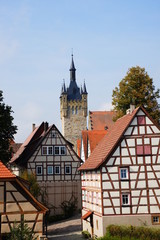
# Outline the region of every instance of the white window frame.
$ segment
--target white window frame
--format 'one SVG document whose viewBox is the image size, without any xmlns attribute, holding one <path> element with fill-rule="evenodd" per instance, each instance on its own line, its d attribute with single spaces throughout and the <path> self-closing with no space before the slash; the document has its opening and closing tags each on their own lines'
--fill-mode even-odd
<svg viewBox="0 0 160 240">
<path fill-rule="evenodd" d="M 128 168 L 126 167 L 121 167 L 120 170 L 120 178 L 121 180 L 125 180 L 129 179 Z M 126 176 L 125 178 L 124 176 L 124 171 L 127 173 L 125 174 Z"/>
<path fill-rule="evenodd" d="M 36 165 L 36 175 L 41 176 L 43 172 L 43 170 L 42 166 L 38 165 L 37 167 Z M 40 173 L 38 173 L 38 169 L 41 169 Z"/>
<path fill-rule="evenodd" d="M 65 165 L 65 172 L 66 175 L 70 175 L 71 173 L 71 165 Z M 68 167 L 69 171 L 70 172 L 66 171 L 66 170 Z"/>
<path fill-rule="evenodd" d="M 51 155 L 49 156 L 53 155 L 53 146 L 42 146 L 42 155 Z M 46 148 L 47 152 L 48 153 L 44 154 L 43 149 Z M 50 154 L 50 149 L 52 149 L 51 153 Z"/>
<path fill-rule="evenodd" d="M 121 196 L 122 206 L 129 206 L 130 204 L 130 194 L 128 193 L 122 193 Z"/>
<path fill-rule="evenodd" d="M 54 166 L 47 166 L 47 174 L 49 175 L 53 175 L 53 167 Z M 49 168 L 51 168 L 52 170 L 51 172 L 49 172 Z"/>
<path fill-rule="evenodd" d="M 59 156 L 57 155 L 62 155 L 62 156 L 66 155 L 66 146 L 54 146 L 54 155 Z M 62 153 L 62 149 L 64 149 L 64 153 Z M 58 153 L 55 152 L 55 148 L 57 152 L 58 149 Z"/>
<path fill-rule="evenodd" d="M 153 216 L 153 223 L 156 223 L 154 224 L 159 223 L 159 216 Z"/>
<path fill-rule="evenodd" d="M 60 166 L 59 165 L 55 165 L 54 168 L 54 173 L 55 175 L 59 175 L 60 173 Z M 58 168 L 58 172 L 56 171 Z"/>
</svg>

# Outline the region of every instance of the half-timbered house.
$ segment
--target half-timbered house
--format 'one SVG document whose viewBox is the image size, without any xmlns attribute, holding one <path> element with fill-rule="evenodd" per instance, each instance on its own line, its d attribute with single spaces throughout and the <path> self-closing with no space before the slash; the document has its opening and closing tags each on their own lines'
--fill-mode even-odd
<svg viewBox="0 0 160 240">
<path fill-rule="evenodd" d="M 47 204 L 47 207 L 54 209 L 54 213 L 61 213 L 60 204 L 65 201 L 69 201 L 73 197 L 78 200 L 78 208 L 81 208 L 81 197 L 80 174 L 78 171 L 78 167 L 80 167 L 81 160 L 80 159 L 73 149 L 73 145 L 66 140 L 58 130 L 55 125 L 49 127 L 47 123 L 43 123 L 38 127 L 33 126 L 33 131 L 22 145 L 16 154 L 15 154 L 10 163 L 13 170 L 18 174 L 25 169 L 32 173 L 36 174 L 37 180 L 43 191 L 44 191 Z"/>
<path fill-rule="evenodd" d="M 18 225 L 22 220 L 23 219 L 27 224 L 36 234 L 39 238 L 37 239 L 46 239 L 44 235 L 45 233 L 44 220 L 44 216 L 46 212 L 48 209 L 35 199 L 27 189 L 17 177 L 7 169 L 7 168 L 0 160 L 0 240 L 7 232 L 8 234 L 11 230 L 11 226 L 12 228 L 15 221 Z"/>
<path fill-rule="evenodd" d="M 140 225 L 144 224 L 156 226 L 160 224 L 160 128 L 154 122 L 142 106 L 128 111 L 128 114 L 117 120 L 113 127 L 109 129 L 107 133 L 84 164 L 78 169 L 81 171 L 82 187 L 82 208 L 83 230 L 87 230 L 96 235 L 101 236 L 105 234 L 107 225 L 112 224 L 121 224 Z"/>
</svg>

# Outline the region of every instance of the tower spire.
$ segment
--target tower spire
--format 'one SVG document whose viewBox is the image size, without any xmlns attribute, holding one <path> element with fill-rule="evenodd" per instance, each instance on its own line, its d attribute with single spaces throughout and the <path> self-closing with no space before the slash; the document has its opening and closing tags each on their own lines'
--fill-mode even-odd
<svg viewBox="0 0 160 240">
<path fill-rule="evenodd" d="M 70 71 L 70 81 L 76 81 L 76 72 L 75 74 L 76 70 L 74 64 L 73 55 L 74 54 L 71 55 L 72 57 Z"/>
</svg>

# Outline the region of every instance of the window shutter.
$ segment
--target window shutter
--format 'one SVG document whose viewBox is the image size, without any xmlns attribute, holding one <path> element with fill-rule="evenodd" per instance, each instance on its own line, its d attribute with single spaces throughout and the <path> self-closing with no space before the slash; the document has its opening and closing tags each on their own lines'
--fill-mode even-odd
<svg viewBox="0 0 160 240">
<path fill-rule="evenodd" d="M 141 145 L 139 146 L 137 146 L 137 155 L 142 155 L 143 153 L 143 146 Z"/>
</svg>

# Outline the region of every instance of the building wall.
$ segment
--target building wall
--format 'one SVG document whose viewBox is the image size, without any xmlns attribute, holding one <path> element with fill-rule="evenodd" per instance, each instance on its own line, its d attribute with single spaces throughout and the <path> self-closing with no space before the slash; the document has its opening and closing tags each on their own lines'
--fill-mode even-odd
<svg viewBox="0 0 160 240">
<path fill-rule="evenodd" d="M 87 95 L 82 97 L 82 100 L 73 100 L 75 101 L 69 100 L 71 101 L 66 100 L 66 96 L 64 96 L 64 100 L 61 96 L 61 111 L 62 129 L 62 133 L 65 138 L 74 145 L 74 149 L 76 150 L 77 139 L 80 139 L 81 137 L 81 132 L 82 130 L 86 130 L 87 126 Z"/>
<path fill-rule="evenodd" d="M 109 215 L 146 214 L 150 214 L 154 215 L 155 213 L 160 215 L 160 211 L 159 207 L 160 203 L 160 176 L 159 172 L 160 168 L 160 137 L 158 129 L 141 110 L 134 119 L 124 134 L 122 141 L 121 141 L 111 157 L 106 164 L 102 169 L 102 177 L 103 199 L 103 203 L 104 215 Z M 126 179 L 121 179 L 120 172 L 123 168 L 127 169 L 128 175 Z M 128 195 L 128 204 L 123 204 L 122 201 L 123 194 Z M 138 124 L 138 116 L 144 117 L 144 124 Z M 141 154 L 139 151 L 140 147 L 143 152 Z"/>
<path fill-rule="evenodd" d="M 100 188 L 102 200 L 101 207 L 102 205 L 102 212 L 93 212 L 94 233 L 100 236 L 104 235 L 106 231 L 106 227 L 110 224 L 126 224 L 138 226 L 146 224 L 149 226 L 156 226 L 160 225 L 160 149 L 160 131 L 143 111 L 141 109 L 130 124 L 108 160 L 101 168 L 99 172 L 101 173 L 100 178 Z M 82 192 L 85 189 L 92 191 L 93 181 L 86 178 L 84 178 L 82 174 Z M 83 211 L 87 212 L 90 211 L 94 211 L 94 203 L 88 202 L 87 203 L 83 202 L 83 194 L 82 196 Z M 96 231 L 96 216 L 99 215 L 99 223 L 102 224 Z M 83 226 L 85 230 L 89 229 L 90 233 L 89 224 L 85 221 L 83 221 Z M 121 170 L 126 169 L 126 178 L 122 177 Z M 158 222 L 154 222 L 154 217 L 158 217 Z M 88 174 L 93 175 L 93 170 Z M 126 200 L 124 202 L 124 195 Z M 95 192 L 97 190 L 93 188 Z"/>
<path fill-rule="evenodd" d="M 31 157 L 28 162 L 28 171 L 32 172 L 36 174 L 38 183 L 44 191 L 46 188 L 46 195 L 45 193 L 46 200 L 48 204 L 47 207 L 51 209 L 53 206 L 56 207 L 55 212 L 58 214 L 63 212 L 60 208 L 60 204 L 64 201 L 69 201 L 73 195 L 78 201 L 78 208 L 81 208 L 81 194 L 80 173 L 78 172 L 78 168 L 80 165 L 80 160 L 73 150 L 66 142 L 58 131 L 54 128 L 49 131 L 49 133 L 43 141 L 38 147 Z M 61 154 L 55 155 L 55 147 L 65 147 L 65 154 Z M 43 147 L 52 148 L 52 154 L 43 154 Z M 39 167 L 42 169 L 42 173 L 38 174 L 37 170 Z M 70 167 L 70 172 L 66 174 L 66 167 Z M 52 173 L 49 173 L 48 170 L 49 167 L 51 167 L 53 171 Z M 59 169 L 59 173 L 55 173 L 55 169 L 57 166 Z M 51 213 L 54 213 L 53 209 Z"/>
<path fill-rule="evenodd" d="M 28 198 L 25 192 L 23 194 L 23 190 L 19 191 L 16 189 L 18 188 L 17 183 L 13 182 L 5 181 L 0 181 L 0 205 L 1 225 L 1 232 L 2 234 L 11 232 L 10 231 L 10 224 L 12 227 L 15 220 L 18 225 L 21 221 L 21 216 L 24 215 L 24 219 L 28 226 L 36 232 L 38 236 L 44 235 L 43 234 L 43 213 L 37 210 L 37 208 L 26 198 Z"/>
</svg>

